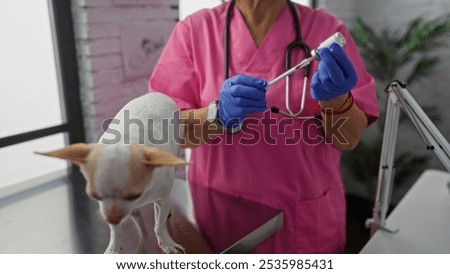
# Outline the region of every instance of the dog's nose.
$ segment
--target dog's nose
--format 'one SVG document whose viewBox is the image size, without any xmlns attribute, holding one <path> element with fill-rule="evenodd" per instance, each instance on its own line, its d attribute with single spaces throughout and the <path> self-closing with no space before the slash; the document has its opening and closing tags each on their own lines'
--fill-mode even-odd
<svg viewBox="0 0 450 274">
<path fill-rule="evenodd" d="M 116 225 L 120 223 L 120 222 L 123 218 L 123 212 L 120 210 L 114 207 L 109 210 L 108 211 L 106 215 L 107 222 L 111 224 Z"/>
</svg>

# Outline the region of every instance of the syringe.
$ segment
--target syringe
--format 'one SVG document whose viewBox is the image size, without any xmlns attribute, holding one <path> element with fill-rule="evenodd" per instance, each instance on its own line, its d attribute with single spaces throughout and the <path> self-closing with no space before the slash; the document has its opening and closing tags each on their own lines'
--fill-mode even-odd
<svg viewBox="0 0 450 274">
<path fill-rule="evenodd" d="M 317 48 L 312 50 L 311 53 L 311 57 L 305 59 L 298 64 L 272 80 L 268 83 L 268 87 L 269 86 L 275 83 L 296 71 L 308 65 L 311 61 L 315 59 L 319 60 L 320 59 L 319 55 L 320 49 L 329 47 L 334 43 L 336 43 L 342 47 L 345 45 L 346 41 L 342 34 L 339 32 L 337 32 L 331 36 L 320 44 Z"/>
</svg>

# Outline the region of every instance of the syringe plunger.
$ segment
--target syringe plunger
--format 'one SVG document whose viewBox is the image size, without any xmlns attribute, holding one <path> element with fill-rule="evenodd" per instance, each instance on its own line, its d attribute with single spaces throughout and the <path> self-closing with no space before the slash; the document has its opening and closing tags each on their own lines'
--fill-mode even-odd
<svg viewBox="0 0 450 274">
<path fill-rule="evenodd" d="M 320 59 L 319 55 L 320 49 L 325 48 L 329 48 L 333 43 L 337 43 L 339 46 L 343 47 L 346 43 L 346 41 L 342 34 L 339 32 L 337 32 L 331 36 L 324 41 L 315 49 L 311 51 L 312 57 L 314 57 L 316 59 Z"/>
</svg>

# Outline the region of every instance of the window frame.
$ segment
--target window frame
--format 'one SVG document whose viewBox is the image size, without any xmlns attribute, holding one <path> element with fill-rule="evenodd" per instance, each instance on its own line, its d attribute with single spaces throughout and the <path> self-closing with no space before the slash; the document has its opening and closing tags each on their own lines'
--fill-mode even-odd
<svg viewBox="0 0 450 274">
<path fill-rule="evenodd" d="M 65 122 L 59 125 L 48 127 L 0 138 L 0 148 L 9 146 L 41 138 L 60 133 L 69 133 L 66 142 L 70 143 L 85 142 L 85 135 L 80 95 L 80 88 L 78 76 L 78 69 L 72 14 L 70 1 L 48 0 L 49 11 L 55 55 L 56 68 L 58 80 L 58 88 L 60 93 L 62 117 Z"/>
</svg>

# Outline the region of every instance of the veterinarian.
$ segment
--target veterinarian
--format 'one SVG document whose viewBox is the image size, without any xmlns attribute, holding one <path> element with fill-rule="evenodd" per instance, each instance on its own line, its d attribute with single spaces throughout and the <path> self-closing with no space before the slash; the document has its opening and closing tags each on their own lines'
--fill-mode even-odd
<svg viewBox="0 0 450 274">
<path fill-rule="evenodd" d="M 375 121 L 379 116 L 373 79 L 366 71 L 353 41 L 345 25 L 326 11 L 303 6 L 284 0 L 236 0 L 227 2 L 215 8 L 203 10 L 177 23 L 149 81 L 149 90 L 165 93 L 176 101 L 187 126 L 185 134 L 186 146 L 193 147 L 189 169 L 190 184 L 197 184 L 283 210 L 284 216 L 283 228 L 256 248 L 254 253 L 340 253 L 345 251 L 346 235 L 346 205 L 340 166 L 341 151 L 354 148 L 366 127 Z M 308 56 L 311 50 L 336 32 L 342 33 L 347 42 L 343 48 L 335 44 L 320 51 L 320 61 L 312 61 L 308 71 L 300 70 L 287 79 L 267 87 L 268 82 Z"/>
</svg>

